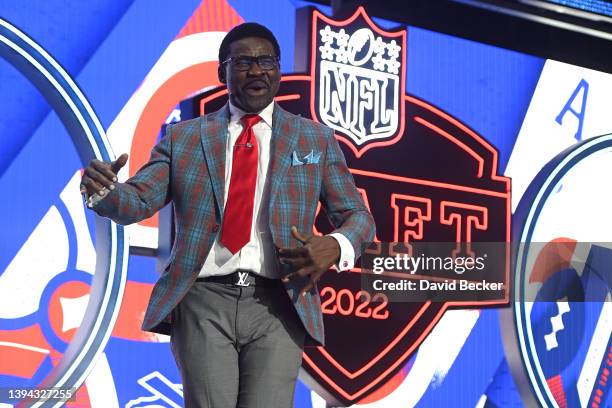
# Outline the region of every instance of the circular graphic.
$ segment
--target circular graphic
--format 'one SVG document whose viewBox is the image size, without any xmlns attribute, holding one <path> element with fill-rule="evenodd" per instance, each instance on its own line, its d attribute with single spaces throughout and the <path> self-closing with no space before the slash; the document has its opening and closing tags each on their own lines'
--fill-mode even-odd
<svg viewBox="0 0 612 408">
<path fill-rule="evenodd" d="M 96 249 L 97 255 L 96 270 L 85 315 L 72 341 L 66 349 L 59 364 L 40 382 L 40 386 L 49 387 L 78 388 L 86 378 L 98 354 L 102 352 L 109 338 L 121 305 L 127 270 L 128 242 L 122 227 L 106 219 L 96 218 Z M 48 53 L 25 34 L 5 20 L 0 19 L 0 55 L 19 70 L 43 95 L 61 119 L 69 133 L 83 163 L 95 158 L 106 161 L 115 159 L 101 124 L 85 97 L 65 71 Z M 58 293 L 51 294 L 52 298 L 58 300 L 60 294 L 82 295 L 83 287 L 58 287 Z M 28 401 L 27 405 L 36 407 L 61 406 L 64 402 L 51 400 L 47 401 Z"/>
<path fill-rule="evenodd" d="M 518 356 L 514 365 L 522 375 L 516 383 L 530 384 L 531 390 L 522 390 L 524 399 L 546 407 L 591 406 L 598 398 L 604 407 L 609 394 L 609 383 L 599 381 L 601 373 L 605 373 L 612 328 L 612 310 L 610 306 L 610 279 L 609 266 L 612 259 L 610 208 L 612 204 L 612 194 L 607 186 L 612 169 L 612 135 L 605 135 L 587 140 L 561 153 L 541 170 L 522 198 L 514 217 L 514 241 L 517 245 L 512 320 Z"/>
</svg>

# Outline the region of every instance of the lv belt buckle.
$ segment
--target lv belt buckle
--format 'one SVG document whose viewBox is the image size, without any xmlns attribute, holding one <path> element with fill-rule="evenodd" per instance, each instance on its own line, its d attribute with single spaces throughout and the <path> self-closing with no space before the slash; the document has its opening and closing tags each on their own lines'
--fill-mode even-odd
<svg viewBox="0 0 612 408">
<path fill-rule="evenodd" d="M 248 279 L 249 277 L 249 273 L 247 272 L 240 272 L 239 270 L 238 275 L 238 279 L 235 284 L 236 286 L 249 287 L 251 283 Z"/>
</svg>

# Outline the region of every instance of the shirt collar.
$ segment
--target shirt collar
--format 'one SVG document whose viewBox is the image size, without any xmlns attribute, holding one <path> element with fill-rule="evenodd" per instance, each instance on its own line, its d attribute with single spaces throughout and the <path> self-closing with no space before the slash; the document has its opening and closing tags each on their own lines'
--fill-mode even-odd
<svg viewBox="0 0 612 408">
<path fill-rule="evenodd" d="M 272 119 L 274 107 L 274 101 L 273 101 L 261 111 L 257 114 L 261 117 L 263 122 L 265 122 L 271 129 L 272 125 Z M 229 102 L 230 117 L 230 121 L 239 122 L 241 117 L 247 114 L 247 113 L 232 104 L 231 99 Z"/>
</svg>

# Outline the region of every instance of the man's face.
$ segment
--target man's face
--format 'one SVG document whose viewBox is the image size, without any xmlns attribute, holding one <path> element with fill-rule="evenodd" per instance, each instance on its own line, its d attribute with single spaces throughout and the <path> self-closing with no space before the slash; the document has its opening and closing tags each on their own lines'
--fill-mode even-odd
<svg viewBox="0 0 612 408">
<path fill-rule="evenodd" d="M 239 70 L 233 63 L 229 62 L 219 66 L 219 80 L 227 85 L 231 101 L 237 107 L 246 112 L 253 113 L 260 112 L 271 102 L 278 91 L 280 82 L 280 75 L 278 63 L 272 69 L 266 70 L 259 66 L 256 62 L 252 62 L 247 70 Z M 229 58 L 269 56 L 276 56 L 273 45 L 266 39 L 254 37 L 248 37 L 231 43 Z"/>
</svg>

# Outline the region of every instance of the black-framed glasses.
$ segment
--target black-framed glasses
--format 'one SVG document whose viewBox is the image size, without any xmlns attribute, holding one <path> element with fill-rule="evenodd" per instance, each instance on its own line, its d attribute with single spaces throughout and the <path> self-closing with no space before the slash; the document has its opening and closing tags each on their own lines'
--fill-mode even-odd
<svg viewBox="0 0 612 408">
<path fill-rule="evenodd" d="M 263 70 L 271 70 L 277 67 L 279 60 L 279 56 L 267 55 L 261 55 L 259 56 L 241 56 L 231 57 L 222 62 L 222 64 L 230 63 L 233 68 L 239 71 L 248 71 L 253 63 L 257 63 L 259 67 Z"/>
</svg>

